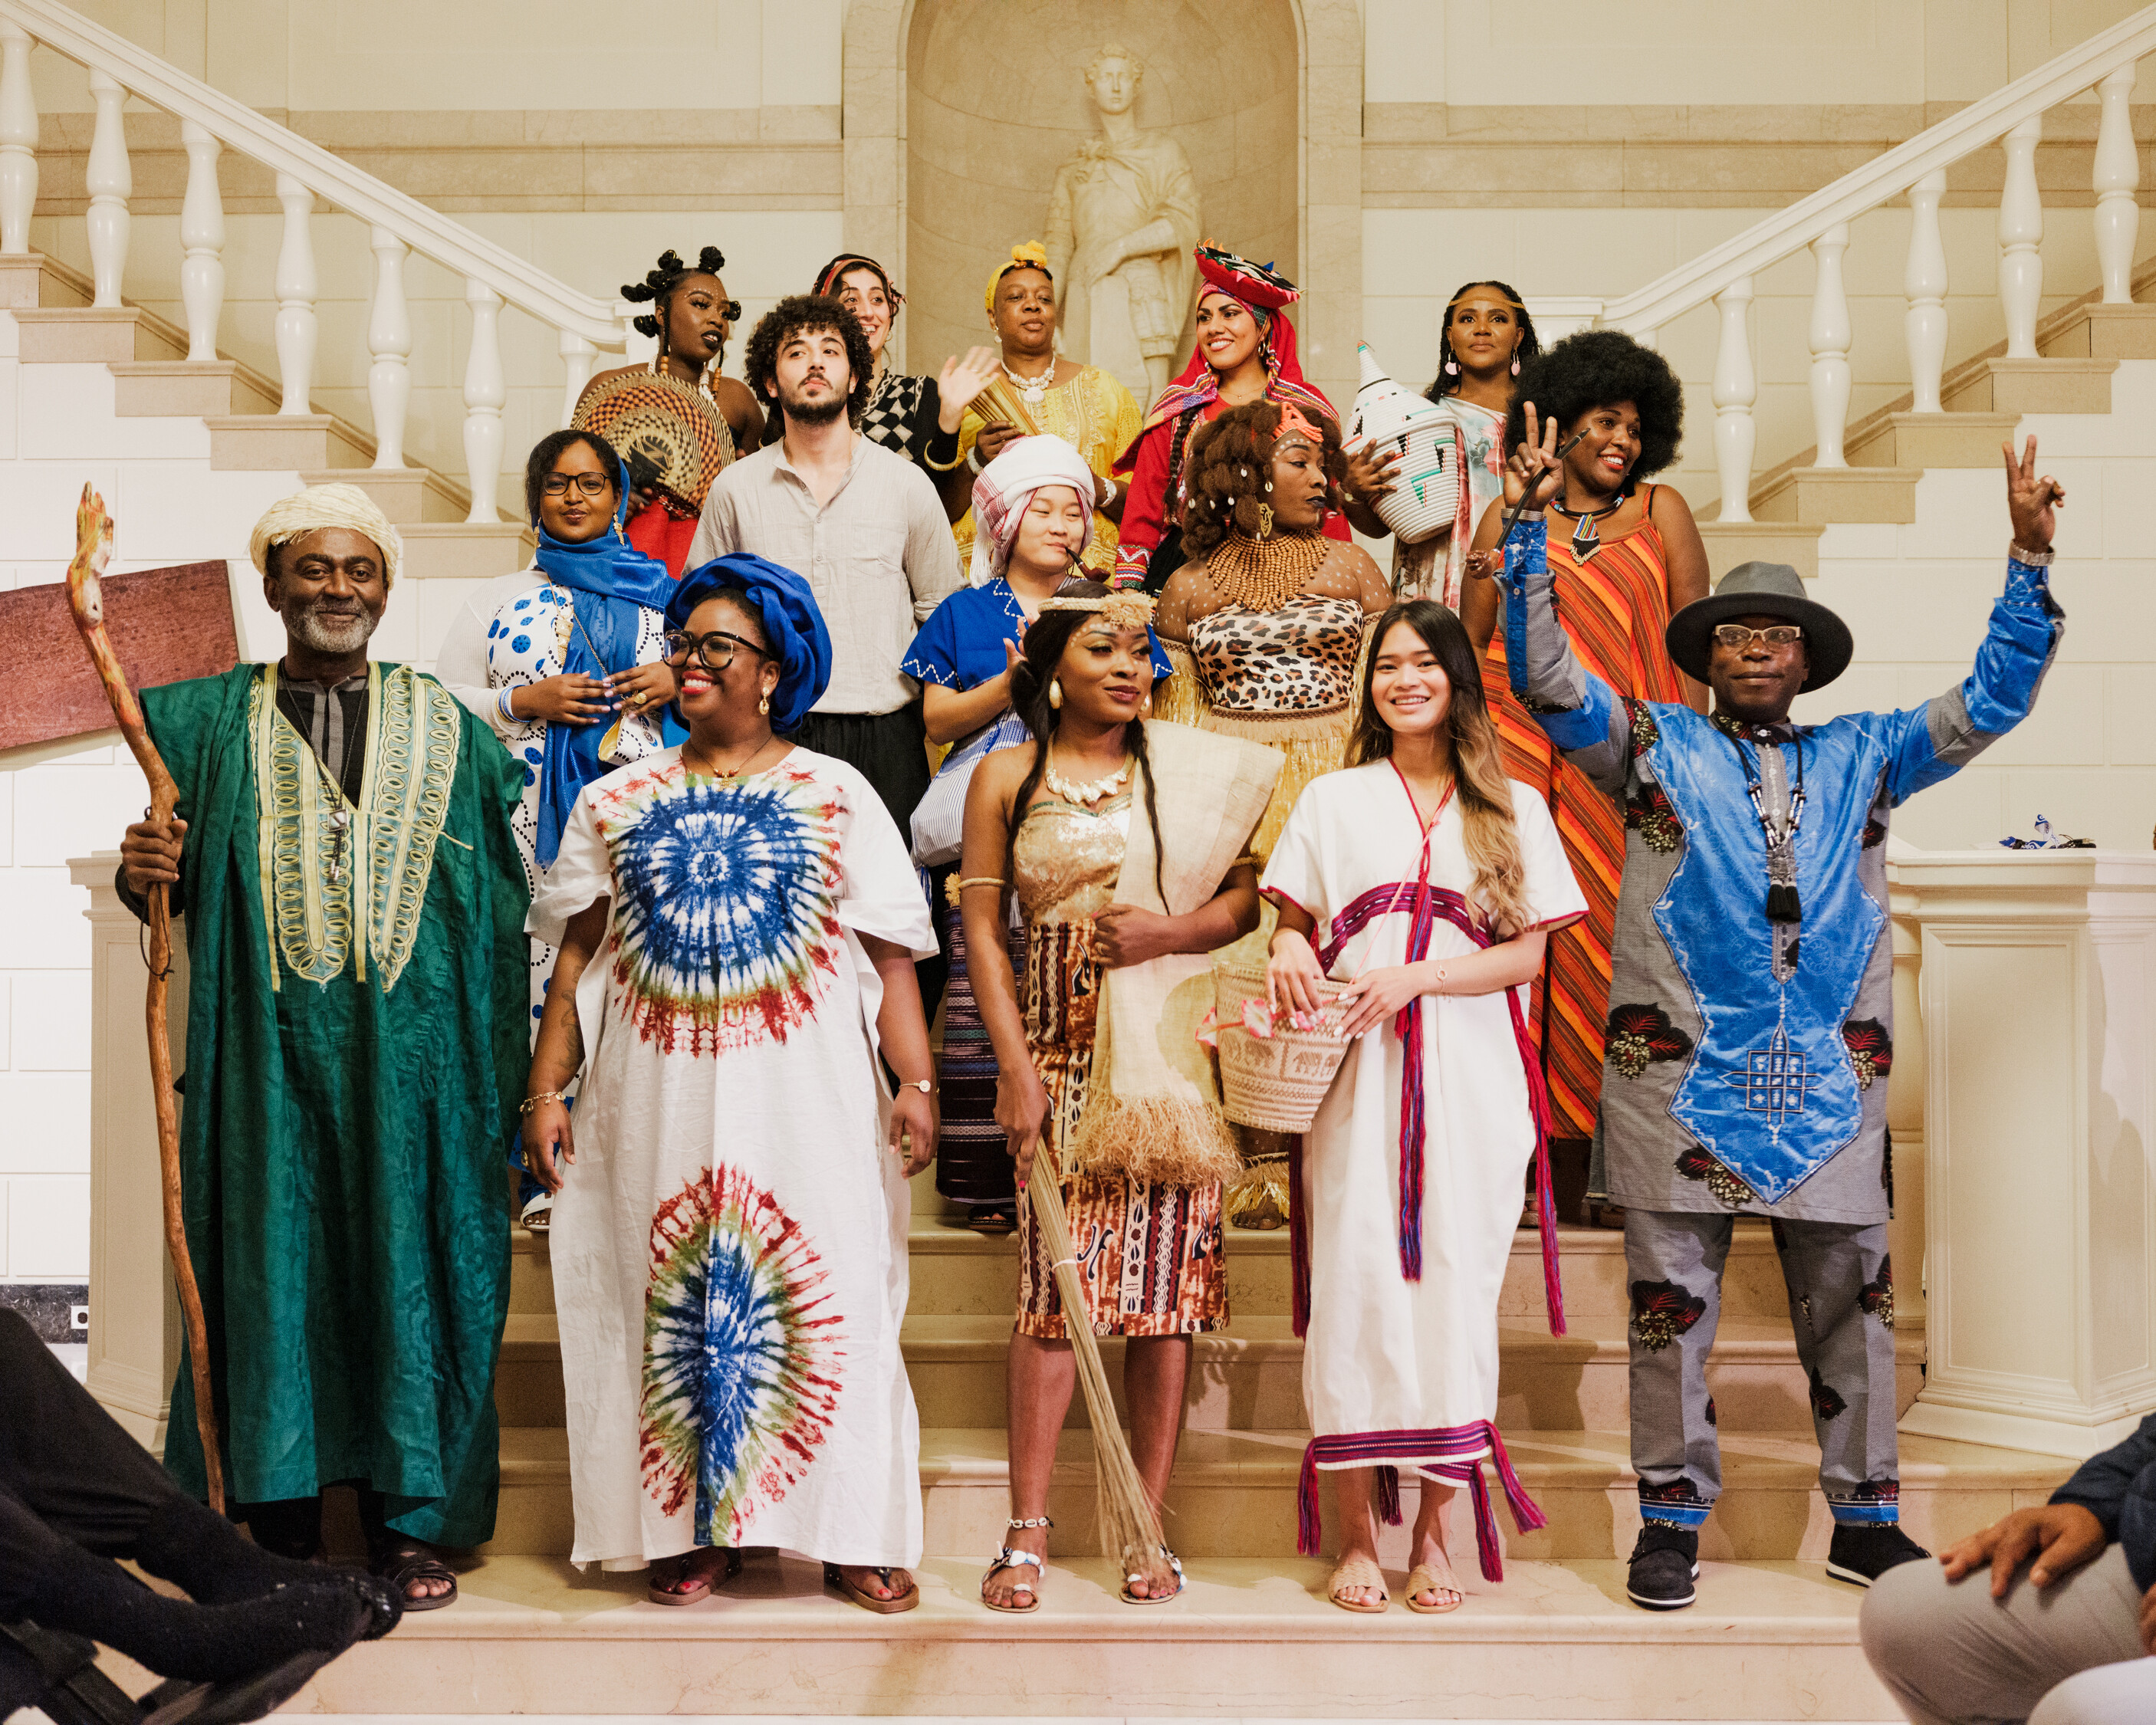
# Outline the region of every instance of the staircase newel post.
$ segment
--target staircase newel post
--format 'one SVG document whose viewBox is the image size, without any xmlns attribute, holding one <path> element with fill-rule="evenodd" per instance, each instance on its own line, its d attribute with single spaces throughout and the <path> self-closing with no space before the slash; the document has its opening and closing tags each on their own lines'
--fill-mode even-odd
<svg viewBox="0 0 2156 1725">
<path fill-rule="evenodd" d="M 504 439 L 503 412 L 506 394 L 500 342 L 499 319 L 501 296 L 478 278 L 467 278 L 465 298 L 472 316 L 471 340 L 463 390 L 466 410 L 464 441 L 471 502 L 467 522 L 492 524 L 500 520 L 496 501 Z"/>
<path fill-rule="evenodd" d="M 129 245 L 131 222 L 128 202 L 132 192 L 131 168 L 126 144 L 122 110 L 127 92 L 108 74 L 92 70 L 88 85 L 97 111 L 85 181 L 90 197 L 86 224 L 94 284 L 93 307 L 117 310 L 122 304 L 122 285 Z"/>
<path fill-rule="evenodd" d="M 2129 105 L 2137 65 L 2130 61 L 2097 84 L 2101 112 L 2093 172 L 2095 242 L 2105 304 L 2131 304 L 2131 280 L 2139 221 L 2136 195 L 2139 179 L 2138 151 L 2133 131 Z"/>
<path fill-rule="evenodd" d="M 0 20 L 0 254 L 21 255 L 28 253 L 29 226 L 38 194 L 38 169 L 35 153 L 38 141 L 38 119 L 30 75 L 31 37 L 16 23 Z"/>
<path fill-rule="evenodd" d="M 1938 213 L 1947 179 L 1943 170 L 1935 170 L 1916 182 L 1907 194 L 1912 213 L 1904 285 L 1907 307 L 1905 316 L 1905 336 L 1912 382 L 1913 412 L 1942 412 L 1941 384 L 1948 331 L 1948 316 L 1944 304 L 1949 279 Z"/>
<path fill-rule="evenodd" d="M 1720 521 L 1748 522 L 1753 520 L 1748 497 L 1757 432 L 1753 408 L 1757 396 L 1757 378 L 1750 346 L 1748 313 L 1753 295 L 1753 278 L 1748 275 L 1738 278 L 1714 298 L 1721 323 L 1712 388 L 1717 412 L 1713 440 L 1721 492 Z"/>
<path fill-rule="evenodd" d="M 311 414 L 311 380 L 319 332 L 315 306 L 318 279 L 310 233 L 314 195 L 295 176 L 280 172 L 275 179 L 276 194 L 283 211 L 282 235 L 274 284 L 279 307 L 275 321 L 275 341 L 282 383 L 280 415 L 300 416 Z"/>
<path fill-rule="evenodd" d="M 565 366 L 565 383 L 559 429 L 566 429 L 571 423 L 576 405 L 593 373 L 597 354 L 595 344 L 565 328 L 559 332 L 558 350 Z"/>
<path fill-rule="evenodd" d="M 192 121 L 182 121 L 180 135 L 190 163 L 180 223 L 180 236 L 184 254 L 181 272 L 181 286 L 189 336 L 188 361 L 209 363 L 218 358 L 217 340 L 227 279 L 220 254 L 227 236 L 218 175 L 221 143 L 205 127 Z"/>
<path fill-rule="evenodd" d="M 2003 142 L 2007 164 L 1997 226 L 1999 247 L 1999 290 L 2005 318 L 2008 360 L 2037 358 L 2035 333 L 2042 289 L 2043 265 L 2040 249 L 2043 231 L 2043 211 L 2033 157 L 2041 135 L 2041 116 L 2033 116 L 2010 129 Z"/>
<path fill-rule="evenodd" d="M 1850 228 L 1845 222 L 1827 228 L 1812 245 L 1816 270 L 1809 336 L 1811 354 L 1810 388 L 1816 443 L 1815 467 L 1845 468 L 1844 437 L 1851 387 L 1851 374 L 1848 355 L 1853 337 L 1842 270 L 1842 258 L 1849 243 Z"/>
<path fill-rule="evenodd" d="M 376 259 L 375 284 L 367 336 L 372 359 L 367 380 L 377 447 L 375 469 L 403 469 L 403 444 L 410 388 L 408 359 L 413 341 L 403 275 L 408 248 L 389 228 L 375 224 L 371 230 L 371 245 Z"/>
</svg>

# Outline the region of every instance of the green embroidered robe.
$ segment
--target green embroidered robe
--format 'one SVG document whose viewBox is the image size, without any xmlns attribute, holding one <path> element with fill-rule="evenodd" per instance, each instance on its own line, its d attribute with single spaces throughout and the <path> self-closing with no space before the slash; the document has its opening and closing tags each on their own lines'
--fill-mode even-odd
<svg viewBox="0 0 2156 1725">
<path fill-rule="evenodd" d="M 523 768 L 430 677 L 401 666 L 371 667 L 362 793 L 337 865 L 335 781 L 274 703 L 275 666 L 244 665 L 224 675 L 145 691 L 148 728 L 178 783 L 190 985 L 181 1124 L 185 1224 L 207 1310 L 230 1499 L 243 1503 L 301 1497 L 347 1479 L 384 1492 L 391 1525 L 420 1538 L 463 1547 L 490 1537 L 499 1486 L 494 1373 L 506 1312 L 510 1260 L 504 1155 L 528 1063 L 525 880 L 508 817 L 523 786 Z M 182 1366 L 174 1390 L 166 1464 L 183 1487 L 206 1490 L 189 1375 Z"/>
</svg>

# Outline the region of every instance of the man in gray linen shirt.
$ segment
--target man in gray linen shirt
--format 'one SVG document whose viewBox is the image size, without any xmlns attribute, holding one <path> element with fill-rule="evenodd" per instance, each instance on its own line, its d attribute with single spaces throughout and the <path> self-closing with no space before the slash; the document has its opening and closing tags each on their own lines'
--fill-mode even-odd
<svg viewBox="0 0 2156 1725">
<path fill-rule="evenodd" d="M 772 403 L 783 434 L 726 469 L 711 486 L 687 562 L 690 569 L 730 552 L 758 555 L 798 572 L 809 583 L 832 638 L 833 671 L 825 695 L 789 740 L 851 763 L 870 778 L 903 833 L 930 779 L 917 684 L 900 669 L 916 629 L 963 581 L 951 528 L 933 486 L 915 465 L 861 435 L 856 429 L 873 381 L 873 357 L 857 320 L 834 298 L 803 295 L 784 299 L 759 321 L 748 342 L 744 365 L 752 389 Z"/>
</svg>

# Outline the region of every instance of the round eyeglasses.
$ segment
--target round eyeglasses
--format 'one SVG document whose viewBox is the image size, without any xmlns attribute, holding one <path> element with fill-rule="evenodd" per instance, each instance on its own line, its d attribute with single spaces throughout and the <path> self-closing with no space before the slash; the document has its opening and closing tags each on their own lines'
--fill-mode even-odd
<svg viewBox="0 0 2156 1725">
<path fill-rule="evenodd" d="M 775 657 L 763 649 L 740 637 L 724 631 L 711 631 L 700 636 L 684 631 L 667 631 L 661 638 L 667 662 L 685 660 L 691 653 L 706 669 L 716 672 L 726 670 L 732 664 L 737 649 L 745 649 L 762 658 Z"/>
<path fill-rule="evenodd" d="M 1801 627 L 1787 624 L 1774 625 L 1755 629 L 1739 624 L 1727 623 L 1715 626 L 1713 638 L 1722 646 L 1736 650 L 1746 649 L 1755 639 L 1773 646 L 1784 646 L 1801 640 L 1803 633 Z"/>
</svg>

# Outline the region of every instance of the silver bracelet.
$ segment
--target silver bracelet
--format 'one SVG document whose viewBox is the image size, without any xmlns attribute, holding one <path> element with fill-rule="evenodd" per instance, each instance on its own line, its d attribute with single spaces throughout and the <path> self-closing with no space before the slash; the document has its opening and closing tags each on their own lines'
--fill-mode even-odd
<svg viewBox="0 0 2156 1725">
<path fill-rule="evenodd" d="M 968 452 L 967 465 L 970 471 L 978 476 L 983 470 L 978 443 Z"/>
<path fill-rule="evenodd" d="M 2049 548 L 2040 551 L 2033 550 L 2022 547 L 2017 542 L 2010 542 L 2009 555 L 2011 559 L 2027 567 L 2048 567 L 2054 562 L 2056 554 L 2055 550 Z"/>
</svg>

